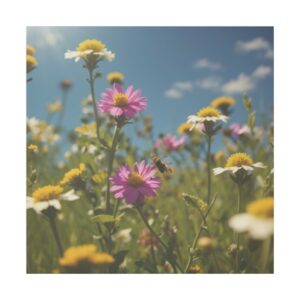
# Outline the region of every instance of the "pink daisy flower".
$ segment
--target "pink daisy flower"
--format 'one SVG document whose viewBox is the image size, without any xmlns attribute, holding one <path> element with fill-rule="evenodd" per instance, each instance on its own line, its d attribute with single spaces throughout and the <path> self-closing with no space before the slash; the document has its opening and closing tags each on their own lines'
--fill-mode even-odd
<svg viewBox="0 0 300 300">
<path fill-rule="evenodd" d="M 176 151 L 178 148 L 185 144 L 185 138 L 183 135 L 181 138 L 177 139 L 177 137 L 170 134 L 167 134 L 169 135 L 165 135 L 162 139 L 157 140 L 154 145 L 155 148 L 160 148 L 164 146 L 168 153 L 169 152 Z"/>
<path fill-rule="evenodd" d="M 107 89 L 104 93 L 101 94 L 101 98 L 98 102 L 98 112 L 109 112 L 112 116 L 117 117 L 124 116 L 127 118 L 132 118 L 138 111 L 145 110 L 147 105 L 146 97 L 141 97 L 142 90 L 134 90 L 133 86 L 129 86 L 124 92 L 120 84 L 115 83 L 112 88 Z"/>
<path fill-rule="evenodd" d="M 111 192 L 115 193 L 114 194 L 115 198 L 121 198 L 125 199 L 126 204 L 132 204 L 144 201 L 144 197 L 148 197 L 155 196 L 157 191 L 160 187 L 160 182 L 159 177 L 154 177 L 156 170 L 154 166 L 145 164 L 145 160 L 139 163 L 135 163 L 133 172 L 130 167 L 126 165 L 119 168 L 115 176 L 111 176 L 109 179 L 112 183 Z"/>
</svg>

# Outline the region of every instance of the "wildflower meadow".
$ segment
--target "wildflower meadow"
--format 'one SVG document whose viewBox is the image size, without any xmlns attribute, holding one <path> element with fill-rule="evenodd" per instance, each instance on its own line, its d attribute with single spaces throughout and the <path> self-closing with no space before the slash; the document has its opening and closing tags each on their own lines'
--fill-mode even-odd
<svg viewBox="0 0 300 300">
<path fill-rule="evenodd" d="M 109 35 L 99 27 L 99 34 L 93 35 L 89 32 L 83 39 L 64 40 L 63 47 L 58 47 L 48 59 L 59 56 L 62 71 L 56 73 L 56 87 L 45 84 L 44 89 L 54 88 L 60 97 L 49 100 L 36 115 L 28 114 L 27 123 L 27 273 L 34 273 L 196 273 L 200 275 L 207 273 L 273 273 L 274 202 L 273 167 L 273 99 L 268 98 L 260 108 L 261 97 L 255 90 L 265 91 L 263 79 L 270 75 L 270 57 L 257 57 L 259 67 L 239 70 L 235 79 L 224 83 L 217 77 L 231 72 L 231 61 L 225 66 L 218 54 L 222 49 L 215 52 L 216 62 L 211 57 L 199 58 L 189 72 L 193 75 L 201 71 L 201 80 L 179 82 L 183 75 L 156 63 L 157 48 L 151 52 L 154 56 L 142 55 L 146 45 L 138 40 L 131 43 L 123 39 L 124 47 L 115 47 Z M 30 111 L 37 104 L 33 101 L 35 82 L 44 76 L 45 81 L 48 73 L 42 46 L 29 40 L 26 50 L 27 84 L 27 105 Z M 271 56 L 272 48 L 259 31 L 240 34 L 231 52 L 246 63 L 256 42 L 265 40 L 264 54 Z M 153 98 L 143 74 L 153 70 L 156 78 L 176 77 L 177 82 L 166 91 L 157 83 L 157 90 L 161 90 L 161 99 Z M 192 32 L 177 36 L 186 38 L 186 43 L 177 56 L 185 60 L 190 39 L 197 40 L 197 28 Z M 120 67 L 125 59 L 131 59 L 129 69 L 134 68 L 135 74 L 127 75 L 126 68 Z M 165 115 L 173 111 L 180 117 L 172 119 Z M 176 52 L 176 41 L 170 39 L 170 48 Z M 139 49 L 141 58 L 131 53 L 133 47 Z M 139 65 L 148 60 L 148 69 L 139 69 Z M 202 38 L 199 47 L 199 57 L 206 41 Z M 161 102 L 168 103 L 163 111 L 159 108 Z M 174 37 L 183 29 L 173 28 Z M 185 97 L 195 98 L 193 106 Z M 173 65 L 184 63 L 179 59 L 174 60 Z M 157 32 L 165 32 L 167 28 L 156 28 Z M 154 38 L 148 32 L 145 28 L 145 37 Z M 81 108 L 79 112 L 72 109 L 76 105 Z M 232 68 L 239 68 L 238 64 L 232 63 Z M 201 89 L 208 93 L 201 95 Z"/>
</svg>

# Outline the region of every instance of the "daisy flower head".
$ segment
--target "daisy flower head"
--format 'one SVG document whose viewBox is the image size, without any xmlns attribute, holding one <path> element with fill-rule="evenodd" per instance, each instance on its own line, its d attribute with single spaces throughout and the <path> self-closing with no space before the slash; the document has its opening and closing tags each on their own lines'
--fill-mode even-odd
<svg viewBox="0 0 300 300">
<path fill-rule="evenodd" d="M 178 139 L 177 137 L 170 134 L 163 136 L 161 139 L 157 140 L 154 144 L 154 148 L 163 148 L 168 152 L 172 152 L 177 150 L 182 146 L 185 144 L 185 137 L 183 136 Z"/>
<path fill-rule="evenodd" d="M 254 169 L 255 168 L 266 168 L 266 167 L 262 162 L 258 162 L 254 163 L 251 157 L 247 154 L 238 152 L 231 155 L 227 160 L 226 164 L 224 168 L 220 167 L 214 168 L 213 171 L 214 175 L 217 175 L 221 174 L 225 172 L 229 172 L 233 175 L 236 177 L 231 177 L 238 182 L 242 183 L 250 176 L 248 176 Z"/>
<path fill-rule="evenodd" d="M 152 165 L 148 165 L 143 161 L 139 163 L 135 163 L 133 170 L 131 170 L 129 166 L 126 165 L 121 167 L 117 170 L 116 175 L 109 178 L 112 184 L 111 190 L 114 194 L 115 198 L 119 198 L 124 199 L 126 204 L 143 204 L 144 198 L 147 197 L 152 197 L 156 195 L 157 191 L 160 187 L 160 181 L 159 177 L 155 177 L 156 171 L 155 167 Z"/>
<path fill-rule="evenodd" d="M 104 44 L 100 41 L 95 39 L 88 39 L 83 41 L 77 46 L 77 47 L 76 51 L 66 50 L 68 51 L 64 54 L 65 59 L 75 59 L 75 62 L 79 61 L 80 59 L 84 60 L 88 69 L 94 69 L 97 65 L 97 63 L 104 60 L 111 61 L 115 58 L 115 54 L 108 50 Z"/>
<path fill-rule="evenodd" d="M 107 77 L 108 82 L 112 85 L 115 83 L 122 85 L 124 81 L 124 75 L 120 72 L 112 72 L 108 74 Z"/>
<path fill-rule="evenodd" d="M 27 210 L 32 208 L 38 213 L 45 213 L 48 208 L 53 208 L 60 211 L 61 207 L 60 200 L 73 201 L 80 198 L 74 193 L 74 190 L 71 190 L 65 193 L 62 187 L 58 185 L 47 185 L 42 187 L 38 188 L 33 192 L 31 197 L 27 197 Z"/>
<path fill-rule="evenodd" d="M 105 92 L 101 94 L 101 98 L 98 102 L 98 112 L 108 112 L 112 116 L 116 118 L 120 118 L 127 119 L 133 118 L 136 114 L 138 112 L 146 109 L 147 105 L 147 99 L 141 96 L 142 90 L 134 90 L 134 86 L 130 86 L 125 90 L 122 89 L 121 85 L 115 83 L 112 88 L 108 88 Z"/>
<path fill-rule="evenodd" d="M 34 56 L 31 55 L 27 55 L 26 58 L 26 67 L 27 73 L 28 73 L 35 69 L 37 65 L 37 61 Z"/>
<path fill-rule="evenodd" d="M 226 96 L 222 96 L 215 99 L 211 102 L 211 106 L 215 108 L 220 110 L 223 114 L 227 116 L 231 113 L 230 109 L 235 103 L 236 102 L 234 98 Z"/>
<path fill-rule="evenodd" d="M 227 122 L 228 117 L 224 115 L 223 115 L 215 108 L 211 106 L 210 106 L 203 108 L 197 112 L 197 115 L 192 115 L 188 116 L 188 118 L 187 123 L 191 123 L 193 125 L 191 129 L 192 131 L 196 126 L 198 124 L 204 124 L 205 128 L 205 131 L 204 131 L 207 135 L 211 135 L 215 134 L 218 129 L 214 128 L 214 124 L 220 121 L 225 122 Z"/>
<path fill-rule="evenodd" d="M 247 207 L 245 213 L 238 214 L 232 217 L 229 221 L 229 225 L 234 231 L 239 232 L 248 232 L 249 236 L 254 239 L 261 240 L 267 239 L 267 238 L 272 236 L 274 231 L 274 200 L 272 196 L 267 198 L 262 198 L 251 202 Z"/>
</svg>

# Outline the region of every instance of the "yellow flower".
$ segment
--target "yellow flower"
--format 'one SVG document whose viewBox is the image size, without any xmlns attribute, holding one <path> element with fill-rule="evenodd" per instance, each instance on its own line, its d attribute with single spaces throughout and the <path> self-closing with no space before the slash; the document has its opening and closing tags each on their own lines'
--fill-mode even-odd
<svg viewBox="0 0 300 300">
<path fill-rule="evenodd" d="M 122 73 L 118 72 L 112 72 L 108 74 L 107 77 L 108 82 L 111 84 L 115 83 L 122 84 L 124 80 L 124 75 Z"/>
<path fill-rule="evenodd" d="M 28 150 L 31 152 L 37 152 L 38 150 L 38 146 L 34 144 L 30 144 L 28 147 Z"/>
<path fill-rule="evenodd" d="M 237 232 L 248 232 L 249 236 L 254 239 L 263 240 L 273 235 L 274 229 L 274 201 L 273 197 L 264 198 L 258 199 L 252 202 L 248 205 L 245 213 L 238 214 L 232 217 L 229 221 L 229 226 Z"/>
<path fill-rule="evenodd" d="M 182 123 L 178 128 L 178 130 L 177 128 L 179 134 L 181 135 L 186 134 L 190 134 L 191 132 L 192 124 L 186 123 Z"/>
<path fill-rule="evenodd" d="M 218 175 L 224 172 L 228 171 L 233 173 L 233 174 L 242 169 L 245 171 L 250 171 L 250 172 L 254 170 L 254 168 L 267 168 L 264 164 L 260 162 L 255 163 L 254 164 L 252 159 L 248 154 L 244 153 L 235 153 L 230 156 L 227 160 L 226 164 L 224 168 L 221 167 L 215 168 L 213 170 L 214 175 Z"/>
<path fill-rule="evenodd" d="M 61 195 L 63 192 L 63 188 L 57 185 L 46 185 L 35 190 L 32 195 L 33 201 L 34 203 L 52 200 L 53 199 L 58 199 Z"/>
<path fill-rule="evenodd" d="M 27 73 L 31 72 L 37 65 L 37 60 L 31 55 L 27 55 L 26 58 Z"/>
<path fill-rule="evenodd" d="M 87 263 L 97 265 L 108 265 L 113 263 L 114 259 L 110 254 L 106 253 L 101 253 L 97 252 L 97 249 L 95 245 L 91 244 L 87 244 L 85 245 L 69 247 L 66 251 L 65 249 L 64 255 L 59 261 L 60 265 L 64 267 L 73 267 L 77 266 L 81 263 Z"/>
<path fill-rule="evenodd" d="M 272 197 L 268 197 L 266 198 L 262 198 L 252 202 L 247 206 L 247 212 L 255 216 L 259 217 L 268 218 L 272 218 L 274 214 L 274 200 Z"/>
<path fill-rule="evenodd" d="M 105 182 L 107 175 L 107 173 L 103 171 L 99 171 L 101 172 L 98 172 L 91 177 L 93 181 L 97 184 L 101 184 Z"/>
<path fill-rule="evenodd" d="M 30 45 L 27 45 L 26 50 L 26 54 L 31 56 L 35 56 L 34 55 L 36 51 L 36 49 Z"/>
<path fill-rule="evenodd" d="M 96 136 L 96 122 L 91 122 L 93 123 L 83 125 L 83 126 L 75 128 L 75 131 L 81 134 L 81 135 L 85 135 L 91 138 L 95 138 Z"/>
<path fill-rule="evenodd" d="M 211 102 L 211 106 L 215 108 L 219 108 L 222 109 L 223 107 L 227 107 L 231 106 L 235 104 L 235 99 L 231 97 L 223 96 L 215 99 Z"/>
<path fill-rule="evenodd" d="M 65 185 L 74 183 L 75 180 L 81 176 L 85 169 L 85 165 L 82 163 L 81 163 L 78 168 L 74 168 L 70 170 L 66 173 L 65 174 L 63 178 L 60 182 L 60 185 L 64 186 Z"/>
<path fill-rule="evenodd" d="M 228 159 L 225 167 L 229 168 L 230 167 L 240 167 L 244 165 L 246 166 L 250 166 L 253 164 L 253 160 L 252 159 L 248 154 L 244 153 L 234 153 L 236 154 L 232 154 Z"/>
</svg>

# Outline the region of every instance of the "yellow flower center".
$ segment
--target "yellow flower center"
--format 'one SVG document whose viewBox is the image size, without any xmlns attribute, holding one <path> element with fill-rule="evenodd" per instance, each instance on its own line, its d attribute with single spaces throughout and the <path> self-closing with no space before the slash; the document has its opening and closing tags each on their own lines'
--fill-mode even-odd
<svg viewBox="0 0 300 300">
<path fill-rule="evenodd" d="M 231 106 L 235 104 L 235 99 L 231 97 L 222 96 L 224 97 L 220 97 L 215 99 L 211 102 L 211 106 L 215 108 L 222 107 L 226 107 Z"/>
<path fill-rule="evenodd" d="M 94 39 L 87 39 L 79 44 L 76 50 L 80 52 L 82 51 L 89 50 L 93 50 L 93 52 L 101 52 L 105 47 L 105 46 L 101 41 Z"/>
<path fill-rule="evenodd" d="M 95 245 L 91 244 L 86 244 L 88 245 L 75 246 L 71 247 L 66 250 L 65 249 L 64 255 L 59 261 L 60 265 L 66 267 L 73 267 L 78 265 L 78 264 L 82 262 L 86 262 L 99 265 L 110 264 L 114 262 L 114 258 L 110 255 L 107 253 L 101 253 L 97 252 L 97 249 Z"/>
<path fill-rule="evenodd" d="M 123 93 L 117 93 L 114 97 L 114 106 L 121 107 L 126 107 L 128 105 L 128 101 L 127 96 Z"/>
<path fill-rule="evenodd" d="M 182 134 L 186 134 L 191 133 L 190 129 L 192 128 L 192 124 L 186 123 L 181 124 L 178 128 L 178 133 L 182 135 Z"/>
<path fill-rule="evenodd" d="M 65 185 L 73 183 L 75 179 L 76 179 L 81 176 L 85 169 L 85 165 L 81 163 L 79 167 L 80 168 L 74 168 L 69 171 L 66 173 L 65 174 L 63 178 L 60 182 L 60 185 Z"/>
<path fill-rule="evenodd" d="M 138 173 L 134 172 L 129 176 L 128 181 L 128 185 L 132 186 L 133 187 L 137 187 L 141 186 L 144 182 L 144 180 Z"/>
<path fill-rule="evenodd" d="M 26 50 L 26 54 L 29 55 L 33 56 L 34 55 L 36 51 L 35 48 L 30 45 L 27 45 Z"/>
<path fill-rule="evenodd" d="M 124 75 L 122 73 L 118 72 L 112 72 L 107 75 L 107 80 L 111 83 L 122 83 L 124 79 Z"/>
<path fill-rule="evenodd" d="M 216 109 L 213 107 L 207 106 L 209 107 L 206 107 L 198 111 L 197 115 L 200 117 L 204 118 L 207 117 L 218 117 L 220 116 L 220 112 Z"/>
<path fill-rule="evenodd" d="M 224 167 L 240 167 L 244 165 L 247 166 L 251 166 L 253 163 L 253 161 L 250 156 L 245 153 L 236 153 L 232 155 L 227 159 L 226 166 Z"/>
<path fill-rule="evenodd" d="M 63 188 L 57 185 L 48 185 L 43 187 L 42 187 L 35 190 L 32 195 L 33 200 L 35 203 L 44 201 L 48 201 L 54 199 L 58 199 L 63 192 Z"/>
<path fill-rule="evenodd" d="M 274 214 L 274 199 L 271 197 L 267 197 L 269 198 L 264 198 L 254 201 L 247 206 L 247 212 L 257 217 L 268 218 L 273 218 Z"/>
</svg>

